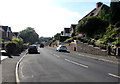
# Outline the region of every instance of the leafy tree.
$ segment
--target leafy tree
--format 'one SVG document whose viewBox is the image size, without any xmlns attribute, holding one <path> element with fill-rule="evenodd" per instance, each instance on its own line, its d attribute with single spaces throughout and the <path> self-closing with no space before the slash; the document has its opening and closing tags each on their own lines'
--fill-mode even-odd
<svg viewBox="0 0 120 84">
<path fill-rule="evenodd" d="M 56 33 L 58 34 L 54 35 L 55 40 L 59 40 L 60 38 L 60 33 Z"/>
<path fill-rule="evenodd" d="M 108 22 L 105 21 L 97 17 L 93 16 L 94 17 L 87 17 L 83 19 L 78 23 L 77 28 L 77 32 L 80 33 L 80 32 L 84 33 L 89 37 L 94 37 L 97 33 L 98 35 L 105 32 L 106 30 L 107 25 L 108 27 Z"/>
<path fill-rule="evenodd" d="M 25 43 L 29 43 L 32 44 L 38 41 L 39 39 L 39 35 L 35 32 L 34 28 L 28 27 L 24 30 L 20 31 L 20 35 Z"/>
<path fill-rule="evenodd" d="M 107 22 L 110 23 L 110 11 L 106 13 L 105 10 L 101 10 L 98 16 L 98 17 Z"/>
<path fill-rule="evenodd" d="M 111 2 L 110 5 L 110 12 L 111 10 L 110 14 L 111 20 L 111 24 L 115 25 L 119 20 L 120 22 L 120 11 L 119 13 L 120 9 L 120 1 L 116 2 Z"/>
</svg>

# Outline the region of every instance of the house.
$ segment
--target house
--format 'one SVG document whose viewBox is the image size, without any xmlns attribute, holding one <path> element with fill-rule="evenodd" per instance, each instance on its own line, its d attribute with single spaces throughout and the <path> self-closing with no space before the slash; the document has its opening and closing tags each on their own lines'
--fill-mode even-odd
<svg viewBox="0 0 120 84">
<path fill-rule="evenodd" d="M 67 36 L 70 37 L 71 35 L 70 34 L 70 30 L 72 29 L 68 28 L 64 28 L 63 35 L 63 36 Z"/>
<path fill-rule="evenodd" d="M 0 26 L 0 51 L 2 48 L 2 33 L 3 31 L 2 26 Z"/>
<path fill-rule="evenodd" d="M 5 44 L 4 43 L 8 41 L 11 41 L 13 37 L 13 34 L 10 27 L 6 26 L 0 26 L 0 30 L 1 38 L 2 39 L 1 42 L 2 49 L 5 49 Z"/>
<path fill-rule="evenodd" d="M 13 34 L 10 27 L 6 26 L 1 26 L 2 31 L 3 29 L 2 35 L 2 39 L 6 40 L 4 41 L 8 41 L 12 40 L 13 36 Z"/>
<path fill-rule="evenodd" d="M 63 36 L 63 31 L 61 31 L 61 36 Z"/>
<path fill-rule="evenodd" d="M 107 12 L 108 14 L 110 7 L 106 5 L 101 2 L 97 2 L 99 3 L 96 3 L 96 8 L 95 8 L 85 16 L 80 20 L 79 19 L 79 23 L 83 18 L 93 16 L 98 16 L 101 10 L 104 10 L 106 14 Z"/>
<path fill-rule="evenodd" d="M 18 32 L 13 32 L 13 38 L 17 38 L 22 39 L 20 36 L 20 33 Z"/>
<path fill-rule="evenodd" d="M 3 31 L 2 26 L 0 26 L 0 39 L 2 39 L 2 33 Z"/>
<path fill-rule="evenodd" d="M 77 25 L 78 24 L 71 24 L 70 29 L 70 36 L 74 36 L 75 34 L 75 29 Z"/>
</svg>

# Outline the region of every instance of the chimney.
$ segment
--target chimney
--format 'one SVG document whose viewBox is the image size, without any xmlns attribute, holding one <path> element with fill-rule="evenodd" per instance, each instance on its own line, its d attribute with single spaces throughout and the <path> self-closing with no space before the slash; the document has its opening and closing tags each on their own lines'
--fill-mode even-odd
<svg viewBox="0 0 120 84">
<path fill-rule="evenodd" d="M 96 2 L 96 8 L 99 8 L 103 3 L 102 2 L 98 2 L 97 4 Z"/>
</svg>

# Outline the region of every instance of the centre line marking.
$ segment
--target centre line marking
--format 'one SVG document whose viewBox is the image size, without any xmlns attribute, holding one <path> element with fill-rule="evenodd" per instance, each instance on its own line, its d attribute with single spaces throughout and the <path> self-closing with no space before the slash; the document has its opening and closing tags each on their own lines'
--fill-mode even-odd
<svg viewBox="0 0 120 84">
<path fill-rule="evenodd" d="M 89 67 L 87 66 L 76 62 L 66 59 L 64 59 L 67 61 L 74 64 L 87 68 Z"/>
<path fill-rule="evenodd" d="M 61 56 L 59 56 L 55 54 L 52 54 L 55 56 L 59 58 Z"/>
<path fill-rule="evenodd" d="M 118 78 L 120 78 L 120 76 L 115 75 L 110 73 L 108 73 L 108 75 Z"/>
</svg>

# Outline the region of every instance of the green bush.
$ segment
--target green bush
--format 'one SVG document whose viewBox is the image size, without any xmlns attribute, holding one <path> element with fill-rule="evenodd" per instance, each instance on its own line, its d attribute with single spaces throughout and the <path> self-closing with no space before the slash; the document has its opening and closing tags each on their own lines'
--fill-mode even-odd
<svg viewBox="0 0 120 84">
<path fill-rule="evenodd" d="M 115 40 L 117 41 L 112 42 L 113 45 L 120 46 L 120 38 L 119 38 L 117 39 Z"/>
<path fill-rule="evenodd" d="M 69 43 L 74 41 L 74 38 L 72 36 L 71 38 L 65 40 L 64 42 L 68 43 L 67 42 Z"/>
<path fill-rule="evenodd" d="M 101 44 L 98 46 L 102 49 L 106 49 L 107 47 L 107 45 Z"/>
<path fill-rule="evenodd" d="M 95 44 L 97 47 L 100 47 L 101 44 L 104 44 L 104 41 L 103 41 L 100 39 L 96 41 Z"/>
<path fill-rule="evenodd" d="M 23 41 L 22 39 L 14 38 L 13 37 L 12 42 L 16 44 L 16 53 L 19 53 L 23 51 L 24 50 Z"/>
<path fill-rule="evenodd" d="M 6 50 L 9 55 L 14 54 L 16 51 L 17 47 L 16 43 L 11 42 L 6 45 Z"/>
<path fill-rule="evenodd" d="M 54 45 L 57 45 L 58 40 L 55 41 L 51 43 Z"/>
</svg>

